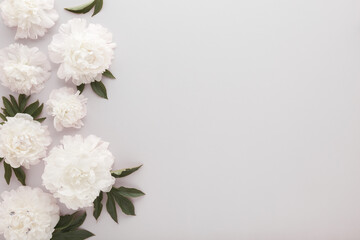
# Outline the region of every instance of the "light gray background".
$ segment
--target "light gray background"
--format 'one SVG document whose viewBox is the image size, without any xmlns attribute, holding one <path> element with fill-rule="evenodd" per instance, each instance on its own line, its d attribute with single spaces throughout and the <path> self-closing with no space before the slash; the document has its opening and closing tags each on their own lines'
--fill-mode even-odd
<svg viewBox="0 0 360 240">
<path fill-rule="evenodd" d="M 97 223 L 91 216 L 91 208 L 84 227 L 97 234 L 93 239 L 110 240 L 125 239 L 190 240 L 233 239 L 256 240 L 335 240 L 360 239 L 360 1 L 355 0 L 155 0 L 104 0 L 104 10 L 92 19 L 89 14 L 83 16 L 92 22 L 102 24 L 112 31 L 117 44 L 116 57 L 111 68 L 118 80 L 105 80 L 110 100 L 102 100 L 86 89 L 85 94 L 89 99 L 86 126 L 79 131 L 66 131 L 56 135 L 50 117 L 46 122 L 53 134 L 54 144 L 58 144 L 63 134 L 95 134 L 110 142 L 112 151 L 116 157 L 116 168 L 131 167 L 143 163 L 141 171 L 117 183 L 142 189 L 148 195 L 135 201 L 137 217 L 128 217 L 120 214 L 118 225 L 104 212 Z M 60 20 L 47 36 L 38 41 L 20 41 L 32 46 L 39 46 L 44 52 L 60 24 L 76 16 L 61 9 L 79 4 L 85 0 L 57 0 L 56 6 L 61 16 Z M 63 86 L 64 82 L 57 79 L 55 64 L 54 73 L 45 90 L 35 97 L 45 101 L 52 89 Z M 29 186 L 40 186 L 43 167 L 42 163 L 27 172 Z M 2 48 L 13 42 L 14 31 L 0 24 L 0 43 Z M 1 191 L 19 186 L 14 180 L 9 188 L 1 179 Z M 0 94 L 10 93 L 1 86 Z"/>
</svg>

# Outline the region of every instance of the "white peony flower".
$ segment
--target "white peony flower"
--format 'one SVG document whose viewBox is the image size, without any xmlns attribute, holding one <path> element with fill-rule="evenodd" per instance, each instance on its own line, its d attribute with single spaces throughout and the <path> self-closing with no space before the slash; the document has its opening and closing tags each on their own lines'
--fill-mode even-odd
<svg viewBox="0 0 360 240">
<path fill-rule="evenodd" d="M 33 188 L 21 186 L 16 190 L 6 191 L 1 194 L 2 201 L 0 204 L 0 234 L 4 234 L 5 240 L 50 240 L 55 227 L 59 220 L 59 208 L 56 203 L 56 201 L 51 194 L 45 193 L 39 188 L 31 189 Z"/>
<path fill-rule="evenodd" d="M 39 163 L 40 159 L 46 156 L 47 147 L 51 144 L 51 140 L 49 132 L 46 126 L 42 126 L 39 122 L 35 121 L 30 115 L 18 113 L 15 117 L 8 117 L 4 125 L 0 125 L 0 157 L 4 158 L 6 162 L 12 166 L 10 167 L 17 168 L 22 166 L 28 169 L 31 165 Z"/>
<path fill-rule="evenodd" d="M 41 91 L 44 87 L 44 83 L 51 77 L 51 66 L 45 54 L 39 51 L 37 47 L 31 48 L 21 44 L 13 44 L 8 47 L 0 50 L 0 80 L 3 85 L 12 91 L 21 94 L 29 95 Z"/>
<path fill-rule="evenodd" d="M 62 140 L 62 145 L 53 148 L 48 157 L 44 159 L 45 163 L 45 169 L 42 176 L 43 184 L 50 192 L 70 209 L 77 210 L 81 208 L 92 206 L 94 201 L 100 193 L 100 191 L 109 192 L 115 182 L 115 178 L 111 176 L 111 171 L 114 160 L 112 153 L 108 149 L 109 143 L 103 141 L 98 137 L 91 135 L 84 139 L 79 135 L 74 136 L 64 136 Z"/>
<path fill-rule="evenodd" d="M 6 26 L 13 27 L 17 27 L 17 31 L 14 39 L 27 38 L 36 39 L 40 37 L 44 36 L 48 29 L 54 26 L 59 16 L 54 7 L 54 0 L 5 0 L 0 3 L 0 11 L 4 22 Z"/>
<path fill-rule="evenodd" d="M 67 23 L 60 26 L 59 34 L 55 35 L 49 47 L 49 59 L 55 63 L 61 64 L 57 74 L 60 79 L 70 80 L 70 78 L 75 85 L 87 84 L 96 81 L 100 81 L 102 77 L 102 73 L 109 68 L 113 58 L 116 44 L 112 42 L 112 34 L 105 28 L 97 24 L 89 24 L 88 27 L 85 19 L 76 18 L 71 20 Z"/>
<path fill-rule="evenodd" d="M 80 128 L 84 125 L 81 119 L 86 116 L 87 110 L 86 104 L 87 100 L 84 96 L 80 95 L 80 92 L 70 88 L 65 87 L 60 89 L 54 90 L 51 92 L 50 97 L 46 104 L 46 110 L 48 114 L 54 117 L 54 126 L 57 131 L 61 131 L 64 127 L 67 128 L 73 127 L 74 128 Z"/>
</svg>

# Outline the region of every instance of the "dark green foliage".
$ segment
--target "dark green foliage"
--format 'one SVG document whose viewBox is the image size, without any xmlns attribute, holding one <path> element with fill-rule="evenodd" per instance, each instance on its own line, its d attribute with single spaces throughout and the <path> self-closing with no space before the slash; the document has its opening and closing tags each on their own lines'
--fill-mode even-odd
<svg viewBox="0 0 360 240">
<path fill-rule="evenodd" d="M 116 79 L 114 75 L 108 70 L 104 70 L 106 71 L 103 73 L 103 76 L 111 79 Z"/>
<path fill-rule="evenodd" d="M 128 168 L 114 171 L 112 171 L 112 176 L 116 178 L 120 178 L 125 177 L 135 172 L 143 166 L 141 164 L 140 166 L 132 168 Z"/>
<path fill-rule="evenodd" d="M 52 240 L 81 240 L 89 238 L 93 236 L 94 236 L 94 234 L 86 230 L 80 229 L 79 228 L 84 222 L 86 218 L 86 212 L 83 213 L 79 212 L 75 212 L 74 214 L 70 215 L 61 216 L 59 221 L 55 228 L 55 230 L 51 239 Z"/>
<path fill-rule="evenodd" d="M 64 9 L 73 13 L 81 14 L 85 14 L 89 12 L 90 10 L 94 8 L 94 11 L 92 16 L 94 16 L 100 12 L 103 6 L 103 0 L 94 0 L 92 1 L 75 7 L 67 8 Z"/>
<path fill-rule="evenodd" d="M 93 216 L 96 218 L 94 219 L 98 219 L 98 218 L 100 215 L 102 211 L 103 207 L 102 201 L 103 197 L 103 192 L 100 192 L 100 195 L 95 199 L 94 203 L 94 207 Z"/>
<path fill-rule="evenodd" d="M 118 216 L 117 209 L 116 205 L 118 205 L 124 214 L 129 215 L 135 216 L 135 208 L 133 204 L 129 198 L 134 198 L 146 195 L 141 191 L 137 189 L 124 187 L 123 186 L 118 188 L 113 187 L 110 192 L 106 193 L 107 198 L 106 205 L 106 209 L 109 214 L 114 221 L 118 223 Z M 94 204 L 94 208 L 93 215 L 97 220 L 100 215 L 102 211 L 103 206 L 102 202 L 104 193 L 102 191 L 99 196 L 95 199 Z M 126 177 L 141 168 L 142 164 L 140 166 L 132 168 L 128 168 L 115 171 L 112 172 L 112 176 L 118 178 Z"/>
<path fill-rule="evenodd" d="M 27 104 L 30 97 L 23 94 L 20 94 L 17 101 L 14 96 L 10 95 L 10 101 L 7 97 L 2 97 L 4 108 L 2 108 L 3 114 L 0 113 L 0 118 L 5 122 L 7 117 L 13 117 L 18 113 L 25 113 L 30 115 L 36 120 L 41 122 L 45 120 L 45 118 L 37 118 L 41 115 L 44 105 L 42 104 L 40 105 L 39 101 L 36 101 L 28 105 Z"/>
<path fill-rule="evenodd" d="M 85 86 L 85 84 L 80 84 L 82 85 L 77 86 L 77 90 L 80 91 L 80 95 L 84 90 Z"/>
<path fill-rule="evenodd" d="M 107 91 L 105 85 L 100 81 L 95 81 L 90 84 L 93 91 L 99 96 L 103 98 L 108 99 L 107 95 Z"/>
</svg>

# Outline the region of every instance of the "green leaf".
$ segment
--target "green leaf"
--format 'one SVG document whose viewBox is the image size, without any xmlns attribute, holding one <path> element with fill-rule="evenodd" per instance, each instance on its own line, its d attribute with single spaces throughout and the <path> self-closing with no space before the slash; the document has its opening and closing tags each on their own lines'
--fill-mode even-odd
<svg viewBox="0 0 360 240">
<path fill-rule="evenodd" d="M 4 114 L 0 113 L 0 117 L 3 121 L 7 121 L 7 120 Z"/>
<path fill-rule="evenodd" d="M 29 105 L 29 106 L 25 108 L 24 113 L 26 113 L 30 115 L 31 115 L 38 109 L 39 105 L 39 101 L 37 101 L 33 103 Z"/>
<path fill-rule="evenodd" d="M 69 232 L 55 232 L 52 237 L 51 240 L 82 240 L 95 236 L 94 234 L 86 230 L 79 229 L 81 230 L 77 230 Z"/>
<path fill-rule="evenodd" d="M 94 12 L 92 16 L 94 16 L 100 12 L 103 6 L 103 0 L 95 0 L 95 7 Z"/>
<path fill-rule="evenodd" d="M 92 17 L 99 13 L 101 11 L 103 4 L 103 0 L 95 0 L 95 9 L 93 14 Z"/>
<path fill-rule="evenodd" d="M 108 70 L 105 70 L 105 71 L 102 75 L 108 78 L 112 79 L 116 79 L 114 75 Z"/>
<path fill-rule="evenodd" d="M 5 158 L 0 158 L 0 164 L 4 159 Z"/>
<path fill-rule="evenodd" d="M 25 173 L 21 167 L 17 168 L 13 168 L 13 170 L 15 174 L 16 177 L 23 186 L 26 186 L 26 177 Z"/>
<path fill-rule="evenodd" d="M 64 231 L 66 232 L 75 230 L 79 228 L 84 222 L 86 218 L 87 215 L 85 211 L 84 213 L 82 213 L 79 217 L 78 215 L 80 214 L 76 213 L 75 212 L 73 219 L 71 223 L 68 227 L 63 230 Z"/>
<path fill-rule="evenodd" d="M 143 166 L 141 164 L 140 166 L 132 168 L 122 169 L 121 170 L 113 171 L 111 172 L 113 177 L 118 178 L 126 177 L 127 176 L 135 172 Z"/>
<path fill-rule="evenodd" d="M 133 203 L 127 198 L 119 194 L 118 192 L 114 191 L 113 190 L 113 194 L 116 201 L 120 207 L 124 214 L 129 215 L 135 216 L 135 209 Z"/>
<path fill-rule="evenodd" d="M 119 187 L 121 188 L 113 188 L 113 190 L 117 192 L 119 194 L 125 197 L 139 197 L 145 195 L 143 192 L 137 189 L 133 188 Z"/>
<path fill-rule="evenodd" d="M 11 178 L 12 174 L 12 170 L 11 166 L 4 161 L 4 166 L 5 172 L 4 176 L 7 183 L 9 186 Z"/>
<path fill-rule="evenodd" d="M 108 194 L 107 192 L 107 197 L 108 197 L 106 205 L 106 208 L 108 212 L 112 218 L 116 223 L 118 223 L 116 207 L 113 195 L 109 192 Z"/>
<path fill-rule="evenodd" d="M 22 94 L 20 95 L 19 96 L 19 107 L 21 112 L 24 112 L 24 110 L 26 106 L 28 101 L 31 96 L 27 96 L 23 94 Z"/>
<path fill-rule="evenodd" d="M 1 108 L 5 116 L 10 116 L 10 115 L 6 110 L 5 108 Z"/>
<path fill-rule="evenodd" d="M 103 192 L 100 192 L 100 195 L 95 199 L 94 203 L 94 207 L 93 216 L 96 218 L 94 219 L 98 219 L 98 218 L 100 215 L 102 211 L 103 206 L 102 202 L 103 196 Z"/>
<path fill-rule="evenodd" d="M 45 104 L 42 104 L 31 114 L 34 119 L 36 119 L 42 112 L 44 105 Z"/>
<path fill-rule="evenodd" d="M 80 95 L 84 90 L 85 86 L 85 84 L 80 84 L 82 85 L 77 86 L 77 90 L 80 91 Z"/>
<path fill-rule="evenodd" d="M 90 11 L 94 6 L 96 1 L 94 0 L 94 1 L 87 3 L 74 7 L 68 8 L 66 8 L 64 9 L 73 13 L 85 14 L 86 13 Z"/>
<path fill-rule="evenodd" d="M 91 83 L 91 87 L 94 92 L 99 96 L 103 98 L 108 99 L 107 95 L 107 91 L 105 86 L 104 85 L 101 81 L 95 81 Z"/>
<path fill-rule="evenodd" d="M 11 102 L 14 109 L 16 113 L 19 113 L 20 111 L 18 104 L 14 96 L 10 95 Z"/>
<path fill-rule="evenodd" d="M 67 227 L 70 226 L 73 218 L 76 213 L 75 213 L 71 215 L 68 215 L 60 216 L 60 218 L 56 226 L 55 225 L 55 230 L 57 231 L 61 231 Z"/>
<path fill-rule="evenodd" d="M 26 95 L 25 94 L 20 94 L 18 97 L 18 101 L 20 107 L 20 103 L 26 99 Z"/>
<path fill-rule="evenodd" d="M 35 119 L 35 120 L 41 123 L 45 120 L 46 120 L 46 117 L 42 118 Z"/>
<path fill-rule="evenodd" d="M 55 231 L 67 232 L 72 231 L 77 229 L 82 225 L 86 218 L 86 212 L 80 213 L 82 212 L 76 212 L 70 215 L 61 216 L 59 221 L 55 228 L 57 230 Z"/>
<path fill-rule="evenodd" d="M 12 105 L 8 99 L 4 97 L 2 97 L 3 103 L 7 113 L 8 113 L 10 117 L 11 117 L 15 116 L 16 112 Z"/>
</svg>

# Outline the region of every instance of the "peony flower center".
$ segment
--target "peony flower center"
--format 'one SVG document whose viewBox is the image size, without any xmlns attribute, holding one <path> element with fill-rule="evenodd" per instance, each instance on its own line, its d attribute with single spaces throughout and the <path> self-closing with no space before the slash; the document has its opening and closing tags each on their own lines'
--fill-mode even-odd
<svg viewBox="0 0 360 240">
<path fill-rule="evenodd" d="M 71 97 L 64 101 L 60 102 L 55 106 L 54 107 L 53 111 L 56 116 L 61 119 L 70 122 L 75 122 L 80 118 L 82 110 L 82 104 L 75 97 L 73 98 Z"/>
<path fill-rule="evenodd" d="M 93 170 L 85 171 L 81 169 L 74 167 L 72 167 L 67 170 L 66 177 L 67 184 L 76 188 L 77 187 L 83 187 L 87 185 L 91 185 L 94 184 L 96 179 L 95 174 Z"/>
<path fill-rule="evenodd" d="M 96 56 L 92 50 L 88 49 L 87 49 L 83 47 L 74 51 L 73 52 L 71 56 L 72 60 L 73 63 L 80 69 L 85 68 L 89 68 L 96 60 Z"/>
<path fill-rule="evenodd" d="M 65 61 L 76 69 L 84 71 L 99 70 L 102 66 L 104 64 L 104 60 L 102 51 L 100 50 L 95 42 L 89 42 L 85 40 L 83 36 L 74 36 L 72 46 L 69 51 L 69 54 L 66 55 Z"/>
<path fill-rule="evenodd" d="M 34 228 L 34 224 L 36 221 L 34 214 L 27 210 L 18 210 L 17 212 L 13 211 L 9 212 L 10 218 L 9 224 L 8 228 L 10 228 L 11 230 L 24 231 L 26 235 L 27 234 Z"/>
<path fill-rule="evenodd" d="M 31 149 L 34 144 L 33 145 L 33 140 L 31 136 L 27 135 L 16 135 L 18 136 L 13 136 L 12 142 L 12 146 L 15 151 L 23 152 L 28 150 Z"/>
</svg>

